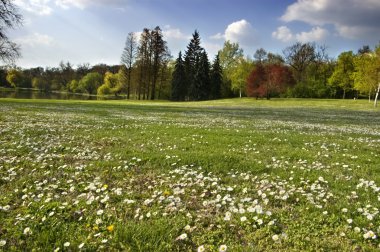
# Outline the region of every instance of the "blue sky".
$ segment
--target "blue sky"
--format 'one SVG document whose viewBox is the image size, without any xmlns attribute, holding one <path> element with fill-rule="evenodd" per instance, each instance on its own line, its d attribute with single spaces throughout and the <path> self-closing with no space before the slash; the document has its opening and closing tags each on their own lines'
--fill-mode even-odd
<svg viewBox="0 0 380 252">
<path fill-rule="evenodd" d="M 10 37 L 22 47 L 22 58 L 18 60 L 17 65 L 25 67 L 47 66 L 51 67 L 58 66 L 60 61 L 68 61 L 73 64 L 89 63 L 93 65 L 98 63 L 119 64 L 126 36 L 130 32 L 141 32 L 144 27 L 153 28 L 157 25 L 161 27 L 173 56 L 177 56 L 179 50 L 184 51 L 192 34 L 196 28 L 200 33 L 203 47 L 205 47 L 211 60 L 226 40 L 239 43 L 247 56 L 252 56 L 257 48 L 262 48 L 275 53 L 281 53 L 284 48 L 296 42 L 314 42 L 327 45 L 330 56 L 335 57 L 342 51 L 351 50 L 355 52 L 363 45 L 376 46 L 380 40 L 380 0 L 230 0 L 62 0 L 14 0 L 24 18 L 24 26 L 11 32 Z"/>
</svg>

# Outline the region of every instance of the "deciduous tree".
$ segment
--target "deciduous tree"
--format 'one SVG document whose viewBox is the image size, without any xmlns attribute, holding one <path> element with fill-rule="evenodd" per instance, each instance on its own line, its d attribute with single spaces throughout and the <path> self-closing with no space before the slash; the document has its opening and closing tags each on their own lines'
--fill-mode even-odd
<svg viewBox="0 0 380 252">
<path fill-rule="evenodd" d="M 304 82 L 306 79 L 306 70 L 309 65 L 314 62 L 316 57 L 315 52 L 315 45 L 310 43 L 302 43 L 298 42 L 286 48 L 283 52 L 285 58 L 285 62 L 293 68 L 294 72 L 294 76 L 297 82 Z"/>
<path fill-rule="evenodd" d="M 135 63 L 137 52 L 138 46 L 137 41 L 137 37 L 135 33 L 131 32 L 132 33 L 129 33 L 126 40 L 125 45 L 121 58 L 121 62 L 126 66 L 128 74 L 127 75 L 127 99 L 130 99 L 131 82 L 132 68 L 134 63 Z"/>
<path fill-rule="evenodd" d="M 331 86 L 341 88 L 343 91 L 343 98 L 344 100 L 348 91 L 353 89 L 354 79 L 353 81 L 354 65 L 354 56 L 352 51 L 347 51 L 349 52 L 344 52 L 339 55 L 337 62 L 337 64 L 332 75 L 329 79 L 328 81 Z"/>
<path fill-rule="evenodd" d="M 241 48 L 240 47 L 238 43 L 231 43 L 230 41 L 226 41 L 224 44 L 223 48 L 218 52 L 220 60 L 220 64 L 222 68 L 223 72 L 223 78 L 222 95 L 223 97 L 227 97 L 231 96 L 231 92 L 234 85 L 232 82 L 232 75 L 236 68 L 236 67 L 239 63 L 240 59 L 244 56 L 243 53 L 243 49 Z"/>
<path fill-rule="evenodd" d="M 82 78 L 79 83 L 79 86 L 89 94 L 96 94 L 98 88 L 102 83 L 103 79 L 101 74 L 94 72 L 91 73 L 89 73 Z"/>
<path fill-rule="evenodd" d="M 18 12 L 18 10 L 13 1 L 9 0 L 1 0 L 0 3 L 0 59 L 4 62 L 9 63 L 13 63 L 20 55 L 20 49 L 18 45 L 10 40 L 7 34 L 7 29 L 13 29 L 22 24 L 22 16 Z"/>
</svg>

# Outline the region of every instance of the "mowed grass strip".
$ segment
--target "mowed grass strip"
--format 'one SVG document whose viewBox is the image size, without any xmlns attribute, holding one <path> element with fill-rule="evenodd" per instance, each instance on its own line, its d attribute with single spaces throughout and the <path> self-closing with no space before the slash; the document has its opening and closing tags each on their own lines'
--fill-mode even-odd
<svg viewBox="0 0 380 252">
<path fill-rule="evenodd" d="M 332 251 L 374 251 L 379 249 L 380 221 L 378 205 L 380 201 L 380 111 L 364 100 L 329 100 L 277 99 L 269 101 L 248 99 L 236 99 L 207 102 L 184 103 L 135 101 L 87 101 L 26 100 L 0 99 L 0 250 L 9 251 L 31 250 L 62 251 L 113 251 L 216 251 L 226 249 L 230 251 Z"/>
</svg>

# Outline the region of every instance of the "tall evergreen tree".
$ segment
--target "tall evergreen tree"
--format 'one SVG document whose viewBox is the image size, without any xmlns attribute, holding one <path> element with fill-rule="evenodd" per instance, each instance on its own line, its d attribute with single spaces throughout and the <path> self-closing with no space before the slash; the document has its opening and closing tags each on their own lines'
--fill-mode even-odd
<svg viewBox="0 0 380 252">
<path fill-rule="evenodd" d="M 186 93 L 186 86 L 184 86 L 185 69 L 184 64 L 182 57 L 182 52 L 179 52 L 179 55 L 176 61 L 175 65 L 175 69 L 173 73 L 173 76 L 171 84 L 172 88 L 171 96 L 171 100 L 176 101 L 180 101 L 185 99 Z"/>
<path fill-rule="evenodd" d="M 200 57 L 199 62 L 197 66 L 195 77 L 195 82 L 197 83 L 196 88 L 197 86 L 197 92 L 196 100 L 205 100 L 209 99 L 210 95 L 210 65 L 208 59 L 207 52 L 203 51 Z"/>
<path fill-rule="evenodd" d="M 214 61 L 211 69 L 210 78 L 210 99 L 217 99 L 221 98 L 221 89 L 223 81 L 223 73 L 220 64 L 219 54 L 217 54 Z"/>
<path fill-rule="evenodd" d="M 197 91 L 197 85 L 195 82 L 195 75 L 203 50 L 203 49 L 200 45 L 200 38 L 199 34 L 197 30 L 195 30 L 195 31 L 185 53 L 185 79 L 185 85 L 187 88 L 187 93 L 188 99 L 193 100 L 194 100 L 196 96 L 197 96 L 195 92 Z"/>
</svg>

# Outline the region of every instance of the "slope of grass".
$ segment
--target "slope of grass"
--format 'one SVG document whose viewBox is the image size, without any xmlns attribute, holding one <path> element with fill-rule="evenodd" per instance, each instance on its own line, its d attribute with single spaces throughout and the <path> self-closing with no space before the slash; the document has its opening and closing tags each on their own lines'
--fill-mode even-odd
<svg viewBox="0 0 380 252">
<path fill-rule="evenodd" d="M 369 251 L 379 249 L 380 221 L 379 213 L 380 189 L 379 151 L 380 143 L 380 113 L 365 101 L 309 100 L 265 100 L 238 99 L 191 103 L 158 102 L 25 100 L 0 99 L 0 250 L 13 251 L 36 249 L 70 251 L 76 250 L 175 251 L 192 251 L 196 250 L 217 251 L 225 246 L 231 251 L 291 251 L 308 250 Z"/>
</svg>

